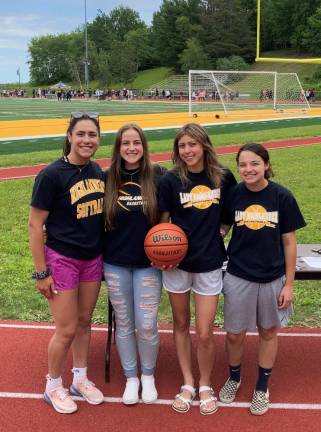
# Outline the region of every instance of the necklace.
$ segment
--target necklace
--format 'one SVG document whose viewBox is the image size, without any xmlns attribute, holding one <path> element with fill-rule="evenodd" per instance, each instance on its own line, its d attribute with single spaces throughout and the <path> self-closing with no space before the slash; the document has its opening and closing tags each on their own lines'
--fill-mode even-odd
<svg viewBox="0 0 321 432">
<path fill-rule="evenodd" d="M 64 155 L 63 158 L 64 161 L 70 165 L 71 165 L 77 168 L 79 171 L 81 173 L 84 167 L 85 167 L 91 162 L 89 161 L 86 163 L 82 165 L 78 165 L 74 164 L 69 161 L 68 156 Z"/>
<path fill-rule="evenodd" d="M 138 169 L 132 172 L 133 171 L 130 171 L 122 170 L 122 173 L 127 176 L 130 176 L 130 181 L 132 182 L 134 176 L 140 172 L 140 169 Z"/>
</svg>

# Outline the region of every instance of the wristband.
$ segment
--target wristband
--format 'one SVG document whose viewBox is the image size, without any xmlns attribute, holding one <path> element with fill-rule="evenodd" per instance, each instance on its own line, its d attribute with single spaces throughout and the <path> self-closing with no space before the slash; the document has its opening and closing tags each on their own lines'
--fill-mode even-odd
<svg viewBox="0 0 321 432">
<path fill-rule="evenodd" d="M 46 278 L 52 274 L 52 273 L 50 269 L 46 269 L 45 271 L 38 272 L 36 271 L 32 272 L 32 276 L 31 274 L 32 279 L 38 280 L 42 280 Z"/>
</svg>

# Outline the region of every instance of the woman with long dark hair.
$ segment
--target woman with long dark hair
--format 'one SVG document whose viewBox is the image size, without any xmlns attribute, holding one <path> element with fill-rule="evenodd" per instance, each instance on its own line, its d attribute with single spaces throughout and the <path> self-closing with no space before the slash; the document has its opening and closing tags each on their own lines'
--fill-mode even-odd
<svg viewBox="0 0 321 432">
<path fill-rule="evenodd" d="M 72 394 L 83 397 L 89 404 L 98 404 L 103 402 L 103 395 L 87 377 L 88 354 L 91 331 L 91 318 L 98 296 L 102 274 L 103 205 L 104 193 L 104 174 L 98 165 L 91 160 L 99 146 L 100 130 L 97 113 L 73 113 L 67 130 L 63 157 L 46 167 L 36 178 L 33 190 L 29 220 L 30 245 L 35 269 L 33 277 L 36 281 L 36 286 L 40 293 L 47 298 L 55 324 L 55 331 L 48 345 L 48 373 L 44 398 L 58 413 L 71 413 L 77 410 L 77 405 L 64 387 L 62 381 L 63 368 L 70 347 L 73 355 L 73 382 L 70 388 Z M 46 228 L 46 242 L 44 245 L 43 230 L 44 224 Z"/>
</svg>

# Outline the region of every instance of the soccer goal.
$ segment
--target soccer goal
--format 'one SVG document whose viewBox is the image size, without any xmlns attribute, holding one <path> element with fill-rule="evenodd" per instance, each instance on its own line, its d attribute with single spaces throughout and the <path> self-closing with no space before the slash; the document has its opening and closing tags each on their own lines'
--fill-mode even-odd
<svg viewBox="0 0 321 432">
<path fill-rule="evenodd" d="M 261 109 L 270 110 L 298 110 L 302 111 L 310 108 L 310 107 L 296 73 L 283 73 L 259 71 L 258 72 L 246 71 L 223 71 L 189 70 L 189 112 L 190 116 L 197 116 L 205 113 L 209 114 L 214 112 L 221 111 L 228 113 L 241 110 L 257 110 Z"/>
</svg>

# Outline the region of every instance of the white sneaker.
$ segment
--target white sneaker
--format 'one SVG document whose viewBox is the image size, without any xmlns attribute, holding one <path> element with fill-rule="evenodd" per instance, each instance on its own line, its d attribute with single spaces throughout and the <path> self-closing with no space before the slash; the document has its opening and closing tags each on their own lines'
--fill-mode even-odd
<svg viewBox="0 0 321 432">
<path fill-rule="evenodd" d="M 122 400 L 125 405 L 132 405 L 138 403 L 139 399 L 138 393 L 140 385 L 139 379 L 136 377 L 132 377 L 134 378 L 128 378 L 126 384 L 125 390 L 122 397 Z"/>
<path fill-rule="evenodd" d="M 155 385 L 155 380 L 153 375 L 143 375 L 143 373 L 141 377 L 142 391 L 142 401 L 147 404 L 150 404 L 156 401 L 158 397 L 158 394 Z"/>
</svg>

